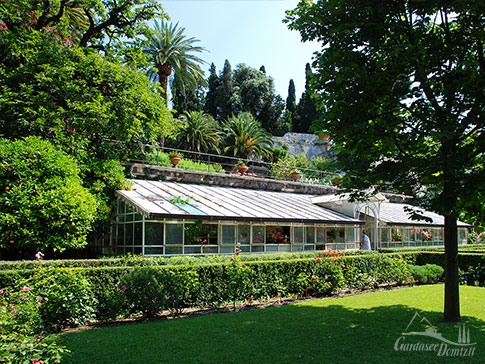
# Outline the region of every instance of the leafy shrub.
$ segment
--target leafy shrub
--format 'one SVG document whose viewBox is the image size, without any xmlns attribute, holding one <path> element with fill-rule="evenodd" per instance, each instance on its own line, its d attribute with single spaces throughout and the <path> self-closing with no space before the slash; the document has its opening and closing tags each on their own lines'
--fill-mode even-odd
<svg viewBox="0 0 485 364">
<path fill-rule="evenodd" d="M 481 262 L 474 266 L 470 266 L 464 270 L 460 270 L 460 279 L 463 284 L 477 286 L 485 287 L 485 255 Z"/>
<path fill-rule="evenodd" d="M 49 364 L 60 363 L 63 357 L 70 352 L 65 346 L 61 346 L 56 343 L 56 338 L 52 335 L 47 337 L 26 335 L 15 332 L 11 332 L 8 334 L 4 334 L 0 335 L 0 362 L 6 364 L 28 364 L 37 362 Z"/>
<path fill-rule="evenodd" d="M 43 249 L 48 247 L 61 251 L 70 247 L 79 247 L 86 244 L 86 235 L 91 229 L 97 207 L 97 203 L 93 195 L 82 186 L 79 175 L 80 171 L 75 160 L 48 142 L 36 137 L 29 137 L 24 140 L 18 140 L 12 141 L 0 138 L 0 248 L 11 247 L 18 249 L 29 247 L 37 249 Z"/>
<path fill-rule="evenodd" d="M 20 287 L 22 288 L 0 290 L 0 362 L 5 363 L 29 363 L 34 360 L 39 360 L 43 362 L 55 363 L 59 363 L 63 355 L 69 352 L 65 347 L 58 346 L 52 338 L 42 336 L 42 330 L 40 308 L 46 301 L 44 297 L 37 294 L 35 290 L 27 286 Z"/>
<path fill-rule="evenodd" d="M 40 310 L 41 315 L 44 328 L 49 331 L 58 330 L 66 327 L 83 324 L 94 316 L 94 310 L 97 305 L 96 301 L 91 290 L 91 284 L 80 269 L 64 268 L 47 268 L 36 270 L 32 276 L 24 283 L 28 286 L 31 286 L 40 295 L 45 298 Z"/>
<path fill-rule="evenodd" d="M 422 283 L 430 283 L 439 281 L 443 277 L 444 269 L 440 266 L 433 264 L 427 264 L 423 266 L 413 265 L 409 265 L 409 269 L 412 275 L 417 282 Z"/>
<path fill-rule="evenodd" d="M 122 277 L 120 282 L 121 288 L 125 295 L 129 306 L 133 312 L 142 312 L 145 317 L 149 318 L 153 318 L 161 311 L 168 308 L 167 299 L 164 289 L 166 285 L 167 275 L 164 271 L 148 267 L 136 268 Z"/>
<path fill-rule="evenodd" d="M 200 285 L 197 272 L 194 270 L 183 270 L 171 270 L 167 272 L 169 276 L 168 283 L 165 287 L 168 309 L 178 315 L 182 312 L 184 308 L 189 306 L 189 303 L 195 295 Z"/>
<path fill-rule="evenodd" d="M 232 301 L 235 309 L 237 299 L 238 300 L 243 300 L 249 297 L 253 296 L 253 283 L 252 278 L 254 274 L 253 270 L 245 264 L 241 262 L 238 250 L 234 257 L 231 258 L 231 263 L 226 266 L 227 270 L 227 288 L 228 294 Z"/>
</svg>

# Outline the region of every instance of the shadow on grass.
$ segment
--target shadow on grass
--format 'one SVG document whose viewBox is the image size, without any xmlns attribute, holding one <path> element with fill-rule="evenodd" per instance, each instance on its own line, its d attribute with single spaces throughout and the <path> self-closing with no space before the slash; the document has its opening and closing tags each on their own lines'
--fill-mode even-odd
<svg viewBox="0 0 485 364">
<path fill-rule="evenodd" d="M 312 301 L 301 304 L 288 305 L 257 310 L 164 321 L 144 323 L 83 331 L 61 335 L 60 342 L 74 352 L 67 363 L 105 363 L 130 364 L 169 363 L 180 364 L 199 363 L 337 363 L 341 364 L 350 363 L 482 363 L 485 356 L 485 322 L 471 317 L 464 317 L 463 321 L 470 330 L 471 341 L 478 343 L 473 357 L 455 357 L 437 356 L 437 352 L 409 351 L 395 351 L 394 345 L 417 311 L 411 307 L 399 304 L 365 309 L 348 307 L 323 301 Z M 419 311 L 420 316 L 425 316 L 443 337 L 456 342 L 458 334 L 458 324 L 442 323 L 442 312 Z M 440 343 L 436 339 L 414 336 L 405 338 L 405 343 Z M 410 329 L 417 331 L 424 328 L 417 320 Z"/>
</svg>

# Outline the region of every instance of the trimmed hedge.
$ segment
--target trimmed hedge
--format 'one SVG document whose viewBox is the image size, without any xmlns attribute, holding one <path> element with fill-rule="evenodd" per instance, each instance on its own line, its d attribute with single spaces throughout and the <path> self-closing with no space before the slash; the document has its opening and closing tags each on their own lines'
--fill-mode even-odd
<svg viewBox="0 0 485 364">
<path fill-rule="evenodd" d="M 265 261 L 244 261 L 244 256 L 236 257 L 235 261 L 202 264 L 164 265 L 144 267 L 147 271 L 143 272 L 144 279 L 151 281 L 150 276 L 163 277 L 164 283 L 153 288 L 154 292 L 158 290 L 168 303 L 162 307 L 178 312 L 185 307 L 212 307 L 231 302 L 293 295 L 300 296 L 324 296 L 344 287 L 361 289 L 372 288 L 380 284 L 409 281 L 410 277 L 407 267 L 407 262 L 415 260 L 413 255 L 405 256 L 397 254 L 386 255 L 374 253 L 356 256 L 344 256 L 336 253 L 325 257 L 321 252 L 318 257 L 313 254 L 312 258 Z M 127 266 L 123 267 L 103 267 L 73 268 L 83 273 L 90 283 L 90 289 L 94 295 L 95 311 L 98 319 L 106 320 L 135 313 L 140 306 L 128 297 L 139 297 L 139 294 L 127 294 L 126 290 L 132 289 L 128 279 L 138 267 Z M 0 271 L 0 287 L 13 286 L 21 279 L 29 278 L 37 269 L 9 270 Z M 147 311 L 146 316 L 152 316 L 155 312 Z M 57 268 L 48 268 L 55 273 Z"/>
<path fill-rule="evenodd" d="M 44 260 L 39 262 L 35 260 L 30 261 L 0 261 L 0 270 L 25 269 L 32 269 L 39 266 L 70 267 L 80 267 L 84 268 L 95 267 L 123 267 L 127 266 L 138 267 L 145 266 L 199 264 L 229 262 L 233 255 L 228 254 L 226 255 L 178 256 L 158 257 L 145 257 L 137 255 L 127 255 L 114 258 L 88 259 L 52 260 Z M 317 254 L 322 254 L 315 252 L 286 252 L 283 253 L 245 254 L 240 255 L 242 261 L 248 262 L 253 261 L 269 261 L 311 258 Z M 357 251 L 346 251 L 345 255 L 359 255 L 368 254 L 367 252 Z"/>
</svg>

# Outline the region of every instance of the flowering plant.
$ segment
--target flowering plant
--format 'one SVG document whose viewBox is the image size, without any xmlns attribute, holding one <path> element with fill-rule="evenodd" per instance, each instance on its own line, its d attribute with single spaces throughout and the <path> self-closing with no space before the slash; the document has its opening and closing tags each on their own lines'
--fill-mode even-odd
<svg viewBox="0 0 485 364">
<path fill-rule="evenodd" d="M 391 231 L 391 237 L 393 242 L 400 241 L 402 241 L 402 237 L 400 231 L 397 229 L 393 228 Z"/>
<path fill-rule="evenodd" d="M 421 232 L 423 242 L 424 241 L 431 241 L 432 239 L 432 234 L 430 230 L 428 229 L 426 229 Z"/>
<path fill-rule="evenodd" d="M 233 302 L 233 309 L 236 310 L 236 301 L 245 299 L 248 297 L 252 297 L 254 292 L 252 279 L 254 272 L 252 268 L 241 262 L 240 253 L 241 252 L 240 243 L 236 243 L 236 248 L 235 255 L 230 259 L 230 263 L 227 269 L 229 296 Z"/>
</svg>

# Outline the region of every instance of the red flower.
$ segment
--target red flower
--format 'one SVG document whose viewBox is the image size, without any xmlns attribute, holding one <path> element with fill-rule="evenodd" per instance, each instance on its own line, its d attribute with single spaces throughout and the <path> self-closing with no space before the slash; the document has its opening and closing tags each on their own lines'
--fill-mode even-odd
<svg viewBox="0 0 485 364">
<path fill-rule="evenodd" d="M 320 258 L 316 259 L 320 262 L 321 262 L 321 259 Z"/>
<path fill-rule="evenodd" d="M 252 297 L 248 297 L 248 300 L 253 300 L 253 298 Z"/>
<path fill-rule="evenodd" d="M 7 25 L 4 23 L 2 23 L 1 27 L 4 31 L 5 30 L 7 29 Z"/>
</svg>

